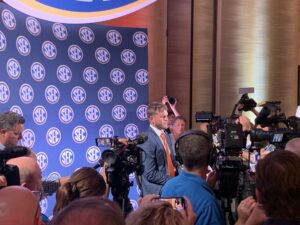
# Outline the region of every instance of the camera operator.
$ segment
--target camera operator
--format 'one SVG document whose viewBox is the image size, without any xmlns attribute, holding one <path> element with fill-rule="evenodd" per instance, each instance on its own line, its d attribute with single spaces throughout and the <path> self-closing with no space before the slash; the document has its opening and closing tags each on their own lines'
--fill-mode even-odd
<svg viewBox="0 0 300 225">
<path fill-rule="evenodd" d="M 154 102 L 149 105 L 147 110 L 147 114 L 150 124 L 150 126 L 147 132 L 148 140 L 144 143 L 139 146 L 145 153 L 144 167 L 144 171 L 142 175 L 142 191 L 141 195 L 143 196 L 147 194 L 159 194 L 162 187 L 166 181 L 175 175 L 176 165 L 174 156 L 174 152 L 172 147 L 170 138 L 168 133 L 163 131 L 168 128 L 168 118 L 167 107 L 163 104 L 158 102 Z"/>
<path fill-rule="evenodd" d="M 0 116 L 0 151 L 3 150 L 8 147 L 16 147 L 21 139 L 22 139 L 22 134 L 24 130 L 25 118 L 17 113 L 10 111 L 6 111 L 8 112 L 1 113 Z M 60 185 L 61 182 L 63 182 L 68 179 L 67 177 L 63 177 L 58 180 L 54 181 L 43 180 L 42 184 L 43 186 L 44 192 L 50 195 L 55 192 Z M 36 160 L 36 157 L 34 153 L 31 149 L 28 149 L 28 156 Z M 2 185 L 6 184 L 5 178 L 2 176 L 0 176 L 0 182 L 2 179 Z"/>
<path fill-rule="evenodd" d="M 221 224 L 225 224 L 225 219 L 221 208 L 214 195 L 213 191 L 206 181 L 206 175 L 208 171 L 209 157 L 212 150 L 211 147 L 212 141 L 208 135 L 202 131 L 196 130 L 191 130 L 183 133 L 178 139 L 176 145 L 176 151 L 183 163 L 183 167 L 178 176 L 168 180 L 162 189 L 161 197 L 178 197 L 185 196 L 191 200 L 192 206 L 196 214 L 196 225 Z"/>
</svg>

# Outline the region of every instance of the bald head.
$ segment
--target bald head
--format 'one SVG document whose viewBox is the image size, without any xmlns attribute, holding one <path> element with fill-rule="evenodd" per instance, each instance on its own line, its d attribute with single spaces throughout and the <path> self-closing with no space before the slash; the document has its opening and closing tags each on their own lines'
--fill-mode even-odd
<svg viewBox="0 0 300 225">
<path fill-rule="evenodd" d="M 290 151 L 298 155 L 299 157 L 300 155 L 300 138 L 294 138 L 290 140 L 289 140 L 286 145 L 285 147 L 285 151 L 286 150 Z"/>
<path fill-rule="evenodd" d="M 31 192 L 31 191 L 26 188 L 19 186 L 10 186 L 4 188 L 0 190 L 0 225 L 6 225 L 17 224 L 28 225 L 41 224 L 39 205 L 36 198 Z"/>
<path fill-rule="evenodd" d="M 40 191 L 41 189 L 41 171 L 38 164 L 37 164 L 36 160 L 30 157 L 17 157 L 19 158 L 15 158 L 8 160 L 7 164 L 14 165 L 18 166 L 20 174 L 20 180 L 21 186 L 24 186 L 33 191 Z"/>
<path fill-rule="evenodd" d="M 248 117 L 241 115 L 240 117 L 239 115 L 238 121 L 242 126 L 243 131 L 246 132 L 250 131 L 252 127 L 252 125 L 250 119 Z"/>
</svg>

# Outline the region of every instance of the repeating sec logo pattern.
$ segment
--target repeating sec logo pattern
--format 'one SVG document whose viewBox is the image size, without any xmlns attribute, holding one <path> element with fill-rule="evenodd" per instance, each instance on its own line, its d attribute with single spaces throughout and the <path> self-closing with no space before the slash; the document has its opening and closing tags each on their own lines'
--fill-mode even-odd
<svg viewBox="0 0 300 225">
<path fill-rule="evenodd" d="M 62 176 L 70 176 L 75 169 L 84 166 L 93 166 L 101 159 L 102 146 L 94 146 L 96 137 L 111 137 L 116 136 L 134 139 L 139 132 L 147 129 L 148 125 L 146 113 L 147 108 L 149 75 L 147 69 L 147 38 L 145 29 L 111 27 L 96 25 L 72 25 L 43 21 L 31 16 L 24 15 L 0 2 L 0 71 L 4 72 L 0 77 L 0 112 L 11 110 L 24 116 L 26 120 L 25 129 L 20 144 L 31 148 L 37 155 L 38 163 L 44 174 L 62 174 Z M 51 196 L 47 200 L 46 214 L 51 215 L 55 199 Z M 130 200 L 138 197 L 135 188 L 130 188 Z M 134 37 L 137 32 L 143 32 L 146 36 Z"/>
</svg>

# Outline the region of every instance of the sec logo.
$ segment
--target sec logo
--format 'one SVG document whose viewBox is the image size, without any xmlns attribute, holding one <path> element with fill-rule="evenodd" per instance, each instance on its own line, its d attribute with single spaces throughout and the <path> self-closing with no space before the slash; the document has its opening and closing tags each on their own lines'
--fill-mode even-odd
<svg viewBox="0 0 300 225">
<path fill-rule="evenodd" d="M 137 31 L 139 32 L 135 32 L 133 36 L 133 40 L 134 44 L 138 47 L 145 47 L 147 45 L 148 41 L 147 34 L 143 33 L 145 32 Z"/>
<path fill-rule="evenodd" d="M 136 113 L 139 120 L 146 121 L 148 119 L 147 116 L 147 110 L 148 106 L 146 105 L 140 105 L 137 109 Z"/>
<path fill-rule="evenodd" d="M 46 134 L 46 139 L 47 143 L 51 146 L 55 146 L 59 144 L 61 140 L 61 133 L 59 129 L 55 127 L 51 127 L 50 130 L 49 128 Z"/>
<path fill-rule="evenodd" d="M 127 112 L 124 106 L 120 105 L 117 105 L 113 107 L 112 112 L 112 116 L 114 120 L 119 122 L 124 120 L 126 117 Z"/>
<path fill-rule="evenodd" d="M 103 87 L 99 89 L 98 94 L 98 98 L 101 103 L 106 104 L 110 103 L 112 101 L 113 97 L 113 93 L 110 88 L 106 87 Z"/>
<path fill-rule="evenodd" d="M 38 125 L 42 125 L 46 123 L 47 119 L 47 112 L 46 108 L 40 105 L 38 106 L 36 106 L 33 111 L 33 118 L 34 122 Z"/>
<path fill-rule="evenodd" d="M 45 97 L 48 103 L 52 104 L 56 104 L 59 101 L 60 97 L 60 93 L 57 87 L 53 85 L 48 85 L 50 86 L 46 87 L 45 92 Z"/>
<path fill-rule="evenodd" d="M 116 46 L 120 45 L 122 42 L 122 37 L 120 33 L 121 32 L 119 32 L 115 30 L 109 30 L 106 35 L 107 40 L 111 45 Z"/>
<path fill-rule="evenodd" d="M 79 30 L 79 36 L 82 41 L 87 44 L 90 44 L 94 42 L 95 36 L 93 30 L 88 27 L 81 27 Z"/>
<path fill-rule="evenodd" d="M 46 153 L 44 152 L 38 152 L 36 155 L 37 159 L 37 162 L 41 170 L 43 171 L 47 168 L 48 164 L 48 157 Z"/>
<path fill-rule="evenodd" d="M 79 143 L 84 143 L 86 140 L 88 136 L 88 134 L 87 129 L 83 126 L 76 126 L 73 130 L 72 135 L 74 142 Z"/>
<path fill-rule="evenodd" d="M 122 62 L 126 65 L 132 65 L 134 64 L 136 60 L 136 56 L 134 52 L 133 51 L 129 49 L 124 49 L 126 50 L 123 50 L 121 54 L 121 58 Z"/>
<path fill-rule="evenodd" d="M 33 101 L 34 97 L 34 92 L 32 87 L 30 87 L 32 86 L 28 84 L 25 84 L 21 85 L 21 86 L 19 90 L 19 94 L 21 101 L 25 104 L 29 104 Z"/>
<path fill-rule="evenodd" d="M 95 57 L 97 61 L 101 64 L 106 64 L 110 61 L 110 57 L 111 57 L 109 52 L 106 48 L 100 47 L 95 51 Z"/>
<path fill-rule="evenodd" d="M 18 105 L 13 105 L 10 109 L 10 111 L 17 113 L 18 113 L 18 114 L 23 116 L 23 112 L 21 108 L 22 107 L 16 106 Z"/>
<path fill-rule="evenodd" d="M 85 68 L 83 73 L 83 77 L 86 83 L 91 84 L 95 84 L 98 80 L 98 72 L 95 68 L 91 67 L 86 67 L 88 68 Z"/>
<path fill-rule="evenodd" d="M 85 102 L 86 98 L 86 92 L 82 87 L 78 86 L 74 87 L 71 91 L 71 97 L 74 103 L 77 104 L 81 104 Z"/>
<path fill-rule="evenodd" d="M 7 67 L 7 72 L 10 78 L 13 79 L 18 79 L 20 77 L 21 73 L 21 68 L 20 64 L 16 59 L 12 58 L 7 61 L 6 69 Z"/>
<path fill-rule="evenodd" d="M 73 150 L 67 148 L 67 149 L 62 150 L 62 152 L 60 154 L 59 158 L 60 164 L 64 167 L 69 167 L 74 163 L 75 159 L 75 155 L 73 151 Z"/>
<path fill-rule="evenodd" d="M 39 203 L 41 210 L 42 213 L 46 213 L 48 206 L 48 202 L 46 198 L 45 198 L 43 199 L 39 202 Z"/>
<path fill-rule="evenodd" d="M 31 46 L 29 41 L 26 37 L 22 36 L 19 36 L 16 40 L 16 47 L 19 53 L 23 56 L 28 56 L 30 54 L 31 50 Z"/>
<path fill-rule="evenodd" d="M 33 148 L 33 147 L 35 143 L 36 138 L 35 137 L 35 132 L 34 134 L 33 130 L 29 129 L 25 129 L 22 134 L 22 138 L 23 137 L 21 142 L 23 146 L 30 147 L 28 148 Z"/>
<path fill-rule="evenodd" d="M 82 61 L 83 57 L 83 52 L 81 48 L 77 45 L 71 45 L 68 49 L 68 55 L 71 61 L 75 62 L 79 62 Z"/>
<path fill-rule="evenodd" d="M 64 65 L 60 65 L 57 69 L 57 78 L 58 78 L 60 82 L 65 83 L 69 83 L 71 81 L 72 77 L 72 72 L 70 68 L 68 66 Z"/>
<path fill-rule="evenodd" d="M 14 15 L 10 10 L 4 9 L 2 12 L 2 19 L 3 23 L 7 29 L 12 30 L 14 30 L 16 26 L 16 20 Z"/>
<path fill-rule="evenodd" d="M 85 115 L 86 119 L 90 122 L 97 122 L 99 119 L 101 115 L 100 109 L 96 106 L 95 105 L 91 105 L 87 107 L 85 111 Z"/>
<path fill-rule="evenodd" d="M 26 27 L 30 34 L 35 35 L 33 36 L 38 36 L 41 32 L 41 26 L 38 20 L 32 17 L 27 17 L 26 20 Z"/>
<path fill-rule="evenodd" d="M 139 132 L 138 127 L 134 124 L 128 124 L 124 129 L 124 133 L 125 137 L 131 139 L 135 139 Z"/>
<path fill-rule="evenodd" d="M 110 74 L 110 78 L 113 83 L 117 85 L 122 85 L 120 84 L 124 83 L 125 79 L 125 74 L 123 70 L 119 68 L 115 68 L 111 70 Z"/>
<path fill-rule="evenodd" d="M 99 137 L 109 137 L 109 138 L 114 136 L 114 130 L 112 126 L 108 124 L 104 124 L 104 125 L 100 127 L 99 132 Z"/>
<path fill-rule="evenodd" d="M 6 49 L 7 43 L 6 38 L 3 32 L 1 30 L 0 32 L 0 51 L 4 51 Z"/>
<path fill-rule="evenodd" d="M 94 146 L 91 146 L 91 148 L 90 146 L 86 152 L 86 160 L 90 163 L 96 163 L 100 160 L 101 156 L 101 151 L 98 147 Z"/>
<path fill-rule="evenodd" d="M 130 87 L 128 88 L 126 88 L 123 92 L 123 98 L 127 103 L 131 104 L 136 102 L 138 98 L 138 94 L 136 90 L 134 88 Z"/>
<path fill-rule="evenodd" d="M 136 80 L 138 84 L 143 85 L 147 85 L 149 81 L 148 71 L 144 69 L 142 69 L 138 70 L 135 74 L 135 80 Z"/>
<path fill-rule="evenodd" d="M 0 82 L 0 103 L 7 103 L 10 97 L 10 90 L 8 86 L 5 82 Z"/>
<path fill-rule="evenodd" d="M 65 124 L 69 124 L 73 120 L 75 115 L 74 116 L 74 112 L 72 108 L 73 107 L 67 106 L 69 105 L 65 105 L 63 106 L 59 109 L 59 111 L 58 116 L 61 122 Z"/>
<path fill-rule="evenodd" d="M 63 24 L 59 23 L 54 23 L 52 26 L 52 31 L 55 37 L 59 40 L 66 40 L 68 36 L 68 32 L 66 27 Z"/>
<path fill-rule="evenodd" d="M 34 62 L 31 66 L 31 73 L 32 77 L 35 81 L 39 82 L 43 81 L 46 75 L 46 71 L 44 66 L 39 62 Z"/>
<path fill-rule="evenodd" d="M 43 41 L 42 48 L 42 52 L 43 54 L 47 59 L 52 60 L 56 58 L 57 54 L 57 49 L 55 45 L 50 41 L 45 41 L 44 43 Z"/>
</svg>

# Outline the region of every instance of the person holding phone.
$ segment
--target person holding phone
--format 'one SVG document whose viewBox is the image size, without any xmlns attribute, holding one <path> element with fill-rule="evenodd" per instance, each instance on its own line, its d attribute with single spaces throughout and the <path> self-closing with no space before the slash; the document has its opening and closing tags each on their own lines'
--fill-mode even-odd
<svg viewBox="0 0 300 225">
<path fill-rule="evenodd" d="M 176 197 L 185 196 L 191 200 L 192 206 L 196 214 L 196 218 L 195 225 L 225 225 L 225 218 L 221 208 L 214 195 L 213 191 L 206 181 L 206 175 L 208 171 L 208 159 L 211 143 L 208 135 L 202 131 L 196 130 L 191 130 L 183 133 L 178 139 L 176 145 L 177 146 L 176 153 L 178 153 L 183 163 L 183 169 L 178 176 L 168 180 L 162 189 L 161 198 L 170 197 Z"/>
</svg>

